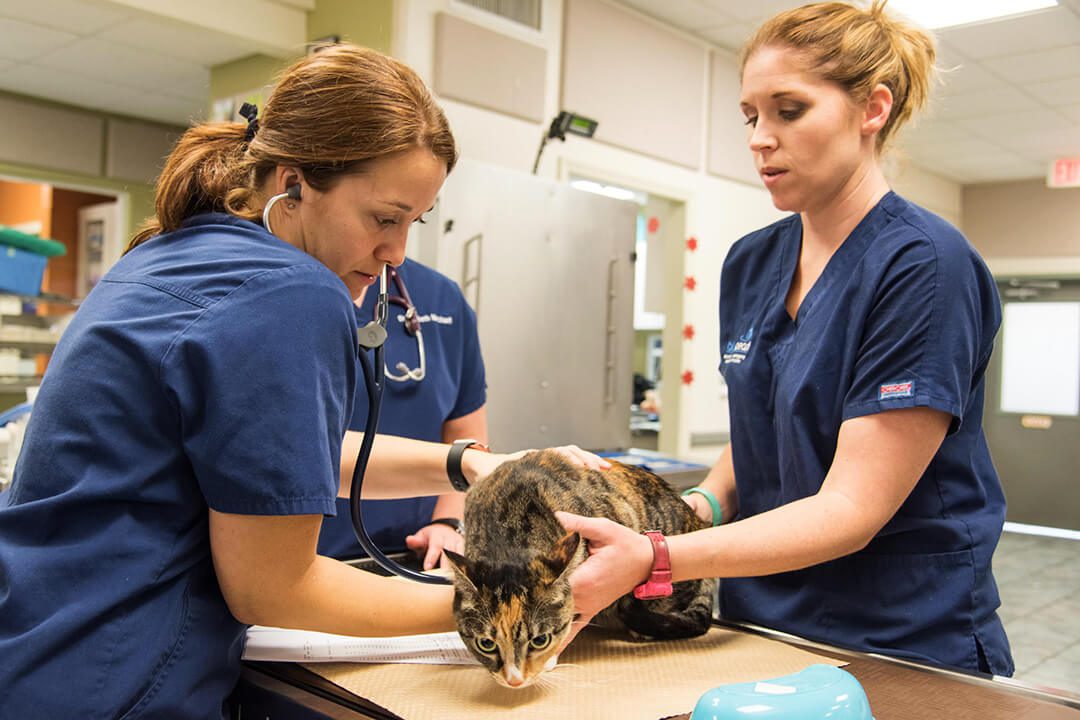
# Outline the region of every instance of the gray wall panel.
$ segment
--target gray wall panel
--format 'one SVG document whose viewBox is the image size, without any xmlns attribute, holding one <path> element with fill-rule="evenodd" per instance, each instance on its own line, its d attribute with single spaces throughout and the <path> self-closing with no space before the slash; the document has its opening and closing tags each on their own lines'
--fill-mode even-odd
<svg viewBox="0 0 1080 720">
<path fill-rule="evenodd" d="M 596 139 L 691 168 L 700 167 L 706 54 L 705 47 L 639 17 L 624 9 L 596 0 L 568 0 L 566 7 L 562 99 L 563 109 L 580 113 L 599 121 Z"/>
<path fill-rule="evenodd" d="M 137 180 L 150 183 L 154 181 L 160 171 L 166 157 L 183 129 L 110 118 L 107 123 L 107 136 L 108 140 L 105 164 L 105 176 L 112 178 Z"/>
<path fill-rule="evenodd" d="M 0 96 L 0 161 L 65 171 L 88 175 L 98 175 L 101 171 L 104 136 L 104 118 L 86 113 L 63 109 L 6 96 Z"/>
<path fill-rule="evenodd" d="M 438 95 L 536 122 L 543 122 L 547 53 L 543 48 L 512 38 L 445 13 L 438 13 L 436 19 L 434 65 L 434 88 Z"/>
<path fill-rule="evenodd" d="M 750 183 L 756 186 L 762 185 L 747 141 L 747 129 L 744 118 L 739 108 L 740 84 L 738 65 L 735 59 L 714 51 L 711 55 L 710 104 L 708 135 L 708 161 L 707 168 L 710 173 Z"/>
</svg>

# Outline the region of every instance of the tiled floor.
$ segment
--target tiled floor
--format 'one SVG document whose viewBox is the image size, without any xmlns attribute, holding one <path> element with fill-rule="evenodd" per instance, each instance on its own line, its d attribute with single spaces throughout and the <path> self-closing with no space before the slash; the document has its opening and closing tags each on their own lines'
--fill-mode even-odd
<svg viewBox="0 0 1080 720">
<path fill-rule="evenodd" d="M 1062 689 L 1080 696 L 1080 541 L 1006 532 L 1002 537 L 994 558 L 993 567 L 1002 600 L 999 612 L 1008 634 L 1016 667 L 1015 678 L 1030 683 Z"/>
</svg>

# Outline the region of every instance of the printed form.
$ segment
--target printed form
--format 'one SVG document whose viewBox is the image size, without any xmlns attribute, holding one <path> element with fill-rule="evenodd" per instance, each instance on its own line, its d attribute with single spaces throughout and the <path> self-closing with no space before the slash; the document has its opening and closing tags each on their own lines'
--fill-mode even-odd
<svg viewBox="0 0 1080 720">
<path fill-rule="evenodd" d="M 247 631 L 243 659 L 258 661 L 393 663 L 458 665 L 478 664 L 456 632 L 439 633 L 409 636 L 371 638 L 347 636 L 317 632 L 252 625 Z"/>
</svg>

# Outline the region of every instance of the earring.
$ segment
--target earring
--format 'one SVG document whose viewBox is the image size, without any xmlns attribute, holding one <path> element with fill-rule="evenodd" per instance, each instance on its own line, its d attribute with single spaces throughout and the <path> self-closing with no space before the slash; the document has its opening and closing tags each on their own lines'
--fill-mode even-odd
<svg viewBox="0 0 1080 720">
<path fill-rule="evenodd" d="M 296 208 L 296 204 L 293 202 L 288 202 L 287 201 L 286 206 L 289 210 L 293 210 Z"/>
</svg>

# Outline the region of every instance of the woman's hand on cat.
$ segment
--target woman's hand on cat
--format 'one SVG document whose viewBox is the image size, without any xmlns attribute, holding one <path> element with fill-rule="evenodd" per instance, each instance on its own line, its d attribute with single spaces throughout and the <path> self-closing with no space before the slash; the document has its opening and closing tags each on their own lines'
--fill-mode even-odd
<svg viewBox="0 0 1080 720">
<path fill-rule="evenodd" d="M 682 500 L 688 504 L 693 510 L 697 517 L 711 525 L 714 521 L 712 508 L 707 500 L 699 494 L 694 493 L 687 495 L 683 495 Z"/>
<path fill-rule="evenodd" d="M 588 543 L 589 557 L 571 573 L 570 581 L 577 617 L 563 645 L 564 648 L 593 617 L 648 578 L 652 570 L 653 558 L 652 542 L 646 536 L 605 518 L 590 518 L 559 511 L 554 514 L 567 531 L 579 533 Z"/>
<path fill-rule="evenodd" d="M 421 528 L 414 534 L 407 536 L 405 540 L 407 547 L 418 554 L 423 553 L 423 571 L 431 570 L 437 566 L 449 568 L 448 561 L 444 560 L 443 550 L 447 549 L 461 554 L 464 550 L 464 539 L 461 534 L 449 526 L 441 524 L 431 524 Z"/>
<path fill-rule="evenodd" d="M 475 451 L 466 451 L 462 458 L 462 468 L 472 483 L 481 481 L 503 463 L 519 459 L 536 449 L 527 449 L 511 453 L 500 454 Z M 575 445 L 564 445 L 552 449 L 573 464 L 595 470 L 605 470 L 611 468 L 611 463 L 603 458 Z"/>
</svg>

